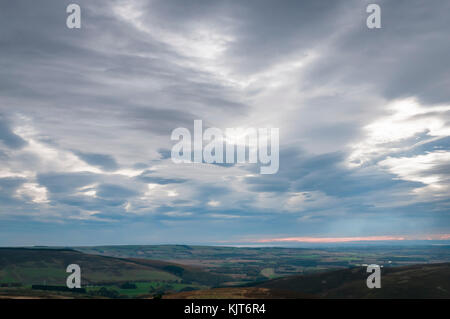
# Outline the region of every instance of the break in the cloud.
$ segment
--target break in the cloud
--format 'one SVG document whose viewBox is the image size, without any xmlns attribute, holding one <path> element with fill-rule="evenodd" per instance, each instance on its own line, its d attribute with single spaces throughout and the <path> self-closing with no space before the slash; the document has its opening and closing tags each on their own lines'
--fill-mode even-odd
<svg viewBox="0 0 450 319">
<path fill-rule="evenodd" d="M 82 11 L 82 29 L 70 30 L 65 27 L 67 1 L 40 0 L 39 5 L 21 0 L 0 3 L 0 244 L 45 244 L 150 243 L 176 242 L 189 243 L 231 242 L 279 238 L 407 238 L 449 233 L 450 219 L 450 167 L 450 74 L 447 59 L 450 53 L 447 28 L 449 1 L 422 2 L 378 1 L 382 9 L 382 29 L 370 30 L 365 27 L 367 1 L 236 1 L 78 1 Z M 177 127 L 192 128 L 194 119 L 202 119 L 205 127 L 280 127 L 280 169 L 276 175 L 260 175 L 256 165 L 175 164 L 170 159 L 170 132 Z"/>
<path fill-rule="evenodd" d="M 409 236 L 410 237 L 400 236 L 375 236 L 353 237 L 296 237 L 280 238 L 260 239 L 255 242 L 259 243 L 289 242 L 306 243 L 336 243 L 359 242 L 384 241 L 393 241 L 416 240 L 443 240 L 448 239 L 450 235 L 445 234 L 443 235 L 431 235 L 415 237 Z"/>
</svg>

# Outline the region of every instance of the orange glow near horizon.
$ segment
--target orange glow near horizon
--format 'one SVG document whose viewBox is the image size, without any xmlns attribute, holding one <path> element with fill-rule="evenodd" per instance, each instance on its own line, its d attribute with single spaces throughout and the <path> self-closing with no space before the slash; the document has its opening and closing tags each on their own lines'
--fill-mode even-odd
<svg viewBox="0 0 450 319">
<path fill-rule="evenodd" d="M 392 241 L 415 240 L 443 240 L 450 239 L 450 234 L 442 234 L 440 235 L 429 235 L 421 237 L 419 236 L 415 237 L 401 236 L 373 236 L 351 237 L 295 237 L 277 238 L 261 239 L 254 242 L 260 243 L 283 242 L 294 242 L 317 243 L 340 243 L 345 242 L 368 241 Z"/>
</svg>

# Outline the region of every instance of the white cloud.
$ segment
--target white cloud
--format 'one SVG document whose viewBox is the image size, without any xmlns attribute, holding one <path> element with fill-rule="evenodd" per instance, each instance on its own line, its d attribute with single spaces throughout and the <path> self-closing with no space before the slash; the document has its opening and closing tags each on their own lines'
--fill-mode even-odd
<svg viewBox="0 0 450 319">
<path fill-rule="evenodd" d="M 412 157 L 403 157 L 395 158 L 391 157 L 379 162 L 380 166 L 387 169 L 394 174 L 400 179 L 408 181 L 419 182 L 427 185 L 424 187 L 418 187 L 412 191 L 424 200 L 430 200 L 442 198 L 448 196 L 450 187 L 449 172 L 437 170 L 434 170 L 438 167 L 450 163 L 450 152 L 446 151 L 436 151 Z"/>
<path fill-rule="evenodd" d="M 221 203 L 219 202 L 221 201 L 218 201 L 212 200 L 207 203 L 207 204 L 212 207 L 219 207 Z"/>
<path fill-rule="evenodd" d="M 26 198 L 24 199 L 30 198 L 32 202 L 40 204 L 49 202 L 47 195 L 47 189 L 44 187 L 36 183 L 25 183 L 21 185 L 21 186 L 16 192 L 19 197 L 22 198 Z"/>
<path fill-rule="evenodd" d="M 450 136 L 450 128 L 447 123 L 448 119 L 441 117 L 438 112 L 450 111 L 450 106 L 424 106 L 420 104 L 412 98 L 392 102 L 385 107 L 388 114 L 371 123 L 364 128 L 366 132 L 366 137 L 361 141 L 352 145 L 353 151 L 349 157 L 349 165 L 354 166 L 359 166 L 364 164 L 375 158 L 410 148 L 424 142 L 418 140 L 404 144 L 399 143 L 422 133 L 426 133 L 430 141 L 432 138 Z M 426 115 L 426 118 L 420 117 Z"/>
</svg>

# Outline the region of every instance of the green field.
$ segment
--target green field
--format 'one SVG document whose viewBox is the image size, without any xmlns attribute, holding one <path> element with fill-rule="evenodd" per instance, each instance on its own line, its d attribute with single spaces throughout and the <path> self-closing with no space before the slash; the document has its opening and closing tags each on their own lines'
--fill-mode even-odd
<svg viewBox="0 0 450 319">
<path fill-rule="evenodd" d="M 335 269 L 344 269 L 365 264 L 382 264 L 390 267 L 423 263 L 450 262 L 450 246 L 423 246 L 407 247 L 393 246 L 371 247 L 345 247 L 321 249 L 289 248 L 267 247 L 258 248 L 172 245 L 159 245 L 157 246 L 112 246 L 90 247 L 76 247 L 75 249 L 87 253 L 126 258 L 137 258 L 170 261 L 185 265 L 199 266 L 203 269 L 232 277 L 231 282 L 250 282 L 280 276 L 315 273 Z M 269 274 L 267 268 L 273 269 L 273 273 Z"/>
<path fill-rule="evenodd" d="M 65 249 L 60 250 L 54 249 L 0 249 L 0 284 L 11 283 L 21 283 L 24 285 L 41 284 L 56 285 L 65 285 L 67 276 L 66 267 L 70 264 L 78 264 L 82 270 L 82 279 L 84 284 L 88 284 L 133 281 L 150 281 L 154 280 L 173 281 L 181 281 L 181 278 L 171 273 L 150 266 L 142 265 L 132 261 L 108 257 L 87 255 L 76 251 Z"/>
</svg>

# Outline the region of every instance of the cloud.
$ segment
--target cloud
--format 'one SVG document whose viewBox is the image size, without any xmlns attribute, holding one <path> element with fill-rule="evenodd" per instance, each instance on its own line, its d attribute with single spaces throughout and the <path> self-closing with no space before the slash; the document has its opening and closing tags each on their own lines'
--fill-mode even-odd
<svg viewBox="0 0 450 319">
<path fill-rule="evenodd" d="M 186 182 L 186 179 L 176 178 L 167 178 L 155 176 L 151 175 L 155 172 L 148 170 L 143 172 L 143 173 L 136 177 L 137 180 L 147 183 L 152 184 L 159 184 L 163 185 L 170 184 L 175 184 L 182 183 Z"/>
<path fill-rule="evenodd" d="M 19 136 L 12 131 L 9 124 L 8 123 L 6 117 L 0 113 L 0 141 L 4 143 L 4 145 L 5 145 L 13 149 L 17 149 L 22 147 L 26 145 L 27 143 Z"/>
<path fill-rule="evenodd" d="M 133 190 L 119 185 L 107 184 L 101 184 L 98 188 L 97 195 L 102 198 L 108 199 L 121 198 L 126 198 L 135 196 L 139 195 L 137 194 L 139 193 Z"/>
<path fill-rule="evenodd" d="M 95 182 L 96 180 L 96 175 L 91 173 L 83 172 L 78 173 L 46 173 L 37 175 L 37 180 L 39 184 L 44 186 L 52 193 L 69 193 L 74 191 L 78 188 L 86 186 Z"/>
<path fill-rule="evenodd" d="M 22 178 L 6 177 L 8 178 L 0 178 L 0 188 L 1 190 L 0 201 L 5 204 L 8 204 L 17 202 L 17 201 L 14 197 L 15 192 L 20 186 L 26 182 L 26 180 Z"/>
<path fill-rule="evenodd" d="M 113 171 L 117 170 L 119 166 L 118 165 L 114 158 L 110 155 L 93 153 L 86 153 L 78 151 L 73 152 L 81 159 L 87 163 L 91 165 L 99 167 L 107 171 Z"/>
<path fill-rule="evenodd" d="M 450 54 L 447 28 L 449 3 L 441 0 L 428 4 L 413 0 L 407 4 L 380 0 L 382 11 L 382 30 L 370 30 L 365 27 L 367 1 L 289 1 L 282 4 L 271 1 L 184 2 L 180 1 L 78 1 L 82 9 L 82 29 L 73 31 L 65 27 L 67 3 L 43 0 L 37 5 L 21 0 L 0 3 L 0 30 L 3 48 L 0 52 L 0 217 L 2 224 L 17 225 L 7 232 L 19 241 L 26 229 L 34 234 L 36 240 L 58 243 L 62 231 L 52 226 L 58 223 L 67 233 L 67 241 L 77 241 L 81 233 L 96 240 L 134 242 L 178 241 L 204 243 L 249 235 L 257 238 L 346 238 L 374 236 L 448 233 L 450 200 L 448 168 L 450 105 L 448 66 L 443 62 Z M 171 133 L 178 126 L 193 130 L 193 120 L 202 119 L 205 127 L 276 127 L 280 129 L 280 167 L 277 174 L 260 176 L 258 164 L 175 164 L 170 160 Z"/>
</svg>

